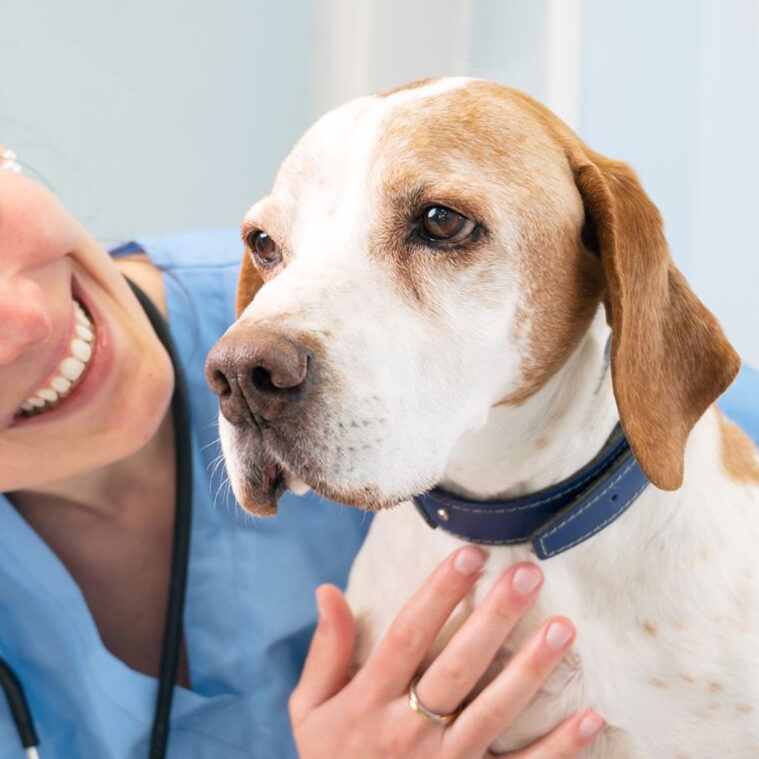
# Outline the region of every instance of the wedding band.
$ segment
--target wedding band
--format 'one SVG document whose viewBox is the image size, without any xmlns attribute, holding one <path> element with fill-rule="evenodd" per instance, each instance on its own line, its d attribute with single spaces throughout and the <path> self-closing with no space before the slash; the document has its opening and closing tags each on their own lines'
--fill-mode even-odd
<svg viewBox="0 0 759 759">
<path fill-rule="evenodd" d="M 15 173 L 21 173 L 21 167 L 17 159 L 17 155 L 14 151 L 7 149 L 3 149 L 0 153 L 0 169 L 3 169 L 11 171 Z"/>
<path fill-rule="evenodd" d="M 461 707 L 449 714 L 438 714 L 428 709 L 420 702 L 416 693 L 416 687 L 421 677 L 417 677 L 409 684 L 408 695 L 408 700 L 410 708 L 417 713 L 436 724 L 448 725 L 456 719 L 461 711 Z"/>
</svg>

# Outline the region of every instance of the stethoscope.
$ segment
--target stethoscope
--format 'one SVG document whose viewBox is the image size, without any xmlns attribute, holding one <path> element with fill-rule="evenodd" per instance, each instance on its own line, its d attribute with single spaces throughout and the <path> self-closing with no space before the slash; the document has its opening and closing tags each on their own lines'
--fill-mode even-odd
<svg viewBox="0 0 759 759">
<path fill-rule="evenodd" d="M 154 305 L 139 287 L 127 280 L 146 313 L 156 333 L 170 355 L 175 375 L 175 387 L 171 404 L 174 427 L 174 437 L 176 457 L 176 496 L 169 592 L 160 661 L 160 671 L 148 759 L 161 759 L 165 756 L 168 742 L 170 713 L 182 641 L 183 616 L 190 542 L 192 498 L 192 460 L 189 405 L 185 378 L 175 346 L 165 321 Z M 0 656 L 0 685 L 5 693 L 17 732 L 28 759 L 41 759 L 37 748 L 40 744 L 32 715 L 22 684 L 8 663 Z"/>
</svg>

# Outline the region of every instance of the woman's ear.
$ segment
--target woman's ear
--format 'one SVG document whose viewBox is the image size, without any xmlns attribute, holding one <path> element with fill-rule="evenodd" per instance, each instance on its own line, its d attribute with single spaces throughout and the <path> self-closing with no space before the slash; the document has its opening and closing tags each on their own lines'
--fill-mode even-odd
<svg viewBox="0 0 759 759">
<path fill-rule="evenodd" d="M 731 384 L 740 367 L 740 359 L 725 336 L 717 320 L 697 298 L 671 260 L 659 211 L 647 196 L 633 171 L 625 164 L 612 161 L 590 151 L 573 150 L 569 153 L 575 180 L 587 213 L 582 242 L 600 256 L 606 285 L 605 305 L 612 332 L 611 365 L 614 392 L 623 426 L 634 453 L 646 475 L 659 489 L 674 490 L 682 484 L 685 446 L 690 430 L 710 405 Z"/>
<path fill-rule="evenodd" d="M 264 283 L 251 260 L 251 257 L 247 247 L 244 252 L 242 264 L 238 281 L 236 300 L 236 317 L 238 319 L 247 306 L 253 299 L 257 292 Z"/>
</svg>

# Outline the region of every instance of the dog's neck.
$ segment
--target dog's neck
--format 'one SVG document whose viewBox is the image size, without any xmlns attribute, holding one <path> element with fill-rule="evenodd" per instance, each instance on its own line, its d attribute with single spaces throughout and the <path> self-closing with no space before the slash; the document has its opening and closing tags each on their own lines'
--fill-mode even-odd
<svg viewBox="0 0 759 759">
<path fill-rule="evenodd" d="M 460 438 L 448 462 L 441 485 L 450 491 L 480 499 L 518 495 L 536 491 L 561 480 L 587 464 L 601 448 L 619 419 L 611 384 L 611 373 L 605 350 L 609 333 L 601 308 L 595 319 L 579 345 L 559 371 L 536 393 L 519 405 L 497 405 L 493 407 L 485 426 Z"/>
</svg>

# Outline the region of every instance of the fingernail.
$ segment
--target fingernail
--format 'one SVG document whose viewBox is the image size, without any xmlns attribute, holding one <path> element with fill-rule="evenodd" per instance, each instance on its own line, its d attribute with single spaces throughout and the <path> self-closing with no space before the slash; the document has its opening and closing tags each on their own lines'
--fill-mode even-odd
<svg viewBox="0 0 759 759">
<path fill-rule="evenodd" d="M 549 626 L 546 633 L 546 641 L 549 647 L 554 650 L 559 650 L 564 647 L 573 635 L 573 631 L 569 626 L 562 622 L 552 622 Z"/>
<path fill-rule="evenodd" d="M 473 546 L 466 546 L 457 553 L 453 563 L 454 569 L 462 575 L 471 575 L 481 568 L 484 564 L 485 560 L 485 556 L 481 550 Z"/>
<path fill-rule="evenodd" d="M 587 739 L 600 730 L 604 723 L 603 719 L 598 715 L 594 713 L 590 713 L 584 717 L 579 723 L 578 732 L 583 739 Z"/>
<path fill-rule="evenodd" d="M 522 595 L 528 595 L 533 592 L 540 582 L 542 577 L 540 572 L 536 567 L 528 566 L 521 566 L 514 573 L 512 581 L 513 588 Z"/>
</svg>

